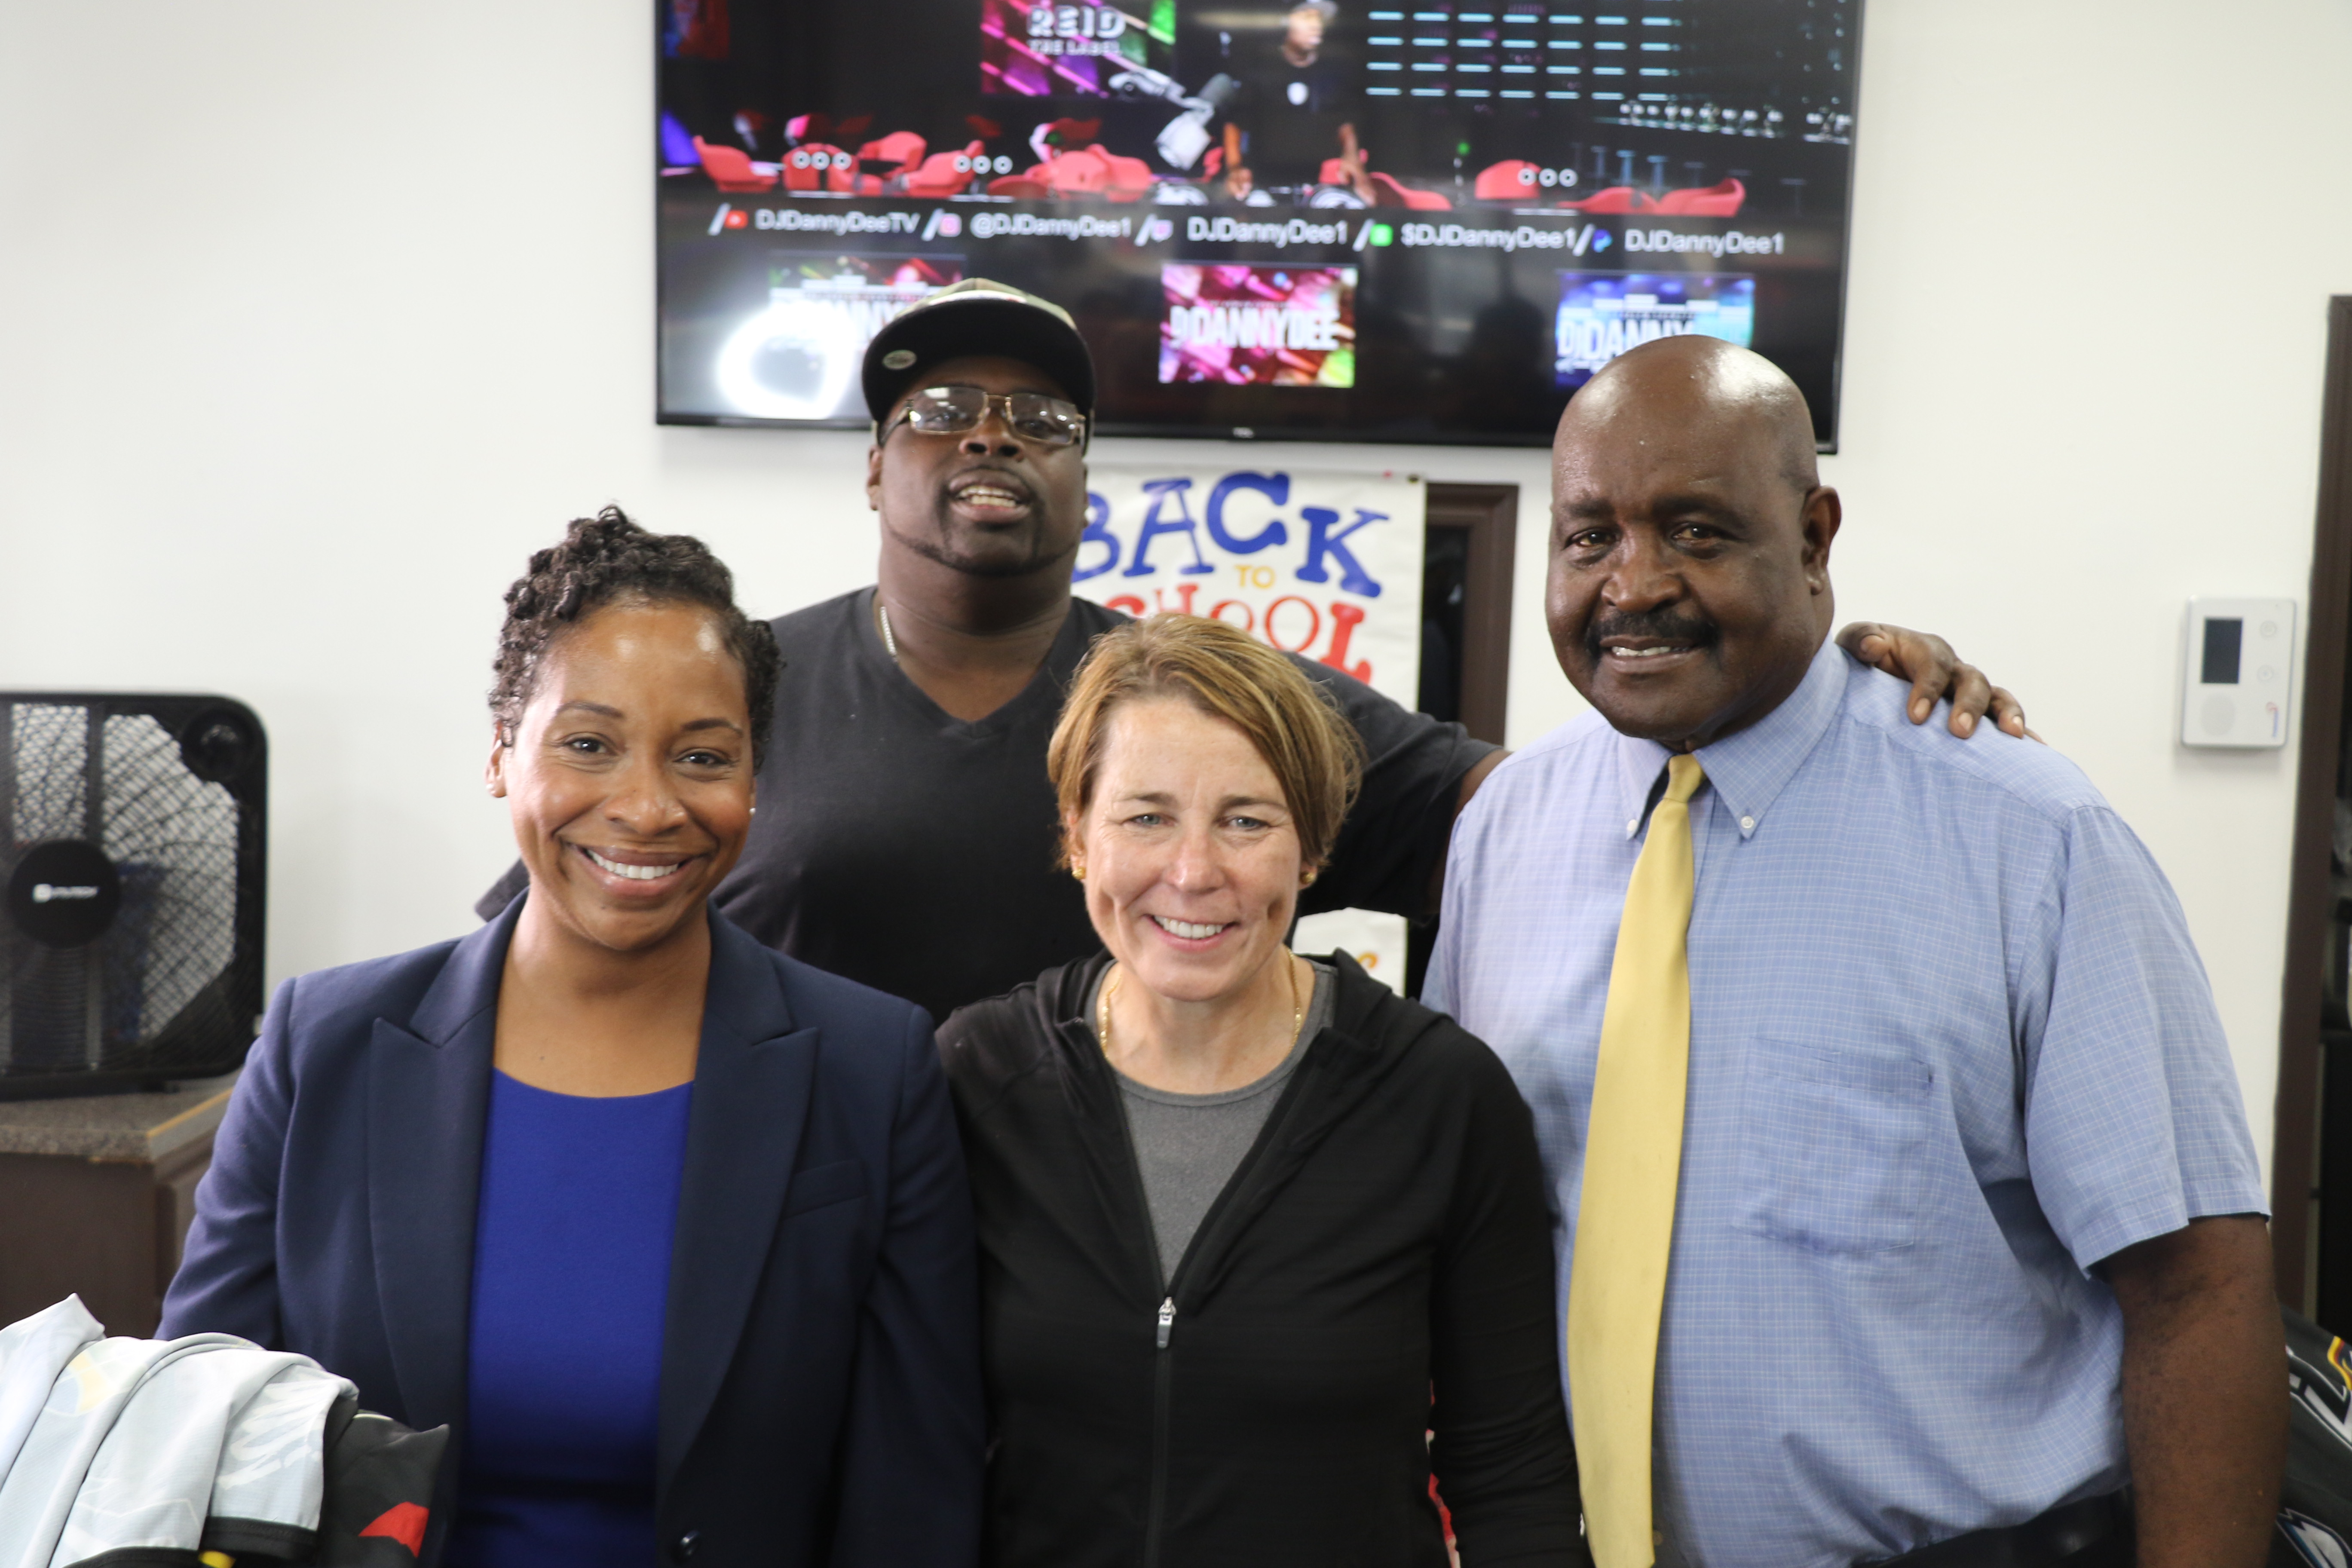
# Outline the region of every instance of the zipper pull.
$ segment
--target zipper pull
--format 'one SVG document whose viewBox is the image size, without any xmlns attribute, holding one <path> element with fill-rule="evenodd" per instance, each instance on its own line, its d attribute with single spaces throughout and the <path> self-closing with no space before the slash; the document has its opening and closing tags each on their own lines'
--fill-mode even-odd
<svg viewBox="0 0 2352 1568">
<path fill-rule="evenodd" d="M 1169 1347 L 1176 1310 L 1171 1296 L 1163 1301 L 1157 1314 L 1156 1347 L 1163 1351 Z"/>
</svg>

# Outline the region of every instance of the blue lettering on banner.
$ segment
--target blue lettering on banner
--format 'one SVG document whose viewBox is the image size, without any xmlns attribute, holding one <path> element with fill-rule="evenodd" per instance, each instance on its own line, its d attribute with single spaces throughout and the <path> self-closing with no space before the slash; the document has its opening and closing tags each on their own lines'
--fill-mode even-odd
<svg viewBox="0 0 2352 1568">
<path fill-rule="evenodd" d="M 1388 516 L 1359 506 L 1355 521 L 1334 531 L 1339 513 L 1328 508 L 1303 507 L 1300 513 L 1307 525 L 1307 544 L 1305 562 L 1295 574 L 1299 579 L 1320 584 L 1328 580 L 1328 572 L 1323 563 L 1327 555 L 1336 558 L 1340 566 L 1342 589 L 1369 598 L 1381 595 L 1382 586 L 1366 573 L 1343 541 L 1373 521 L 1388 521 Z"/>
<path fill-rule="evenodd" d="M 1079 542 L 1081 552 L 1089 542 L 1108 546 L 1108 555 L 1099 565 L 1075 567 L 1072 575 L 1072 582 L 1082 582 L 1110 571 L 1118 565 L 1121 552 L 1120 542 L 1108 528 L 1111 509 L 1108 499 L 1097 492 L 1089 491 L 1087 496 L 1088 521 Z"/>
<path fill-rule="evenodd" d="M 1155 569 L 1148 560 L 1150 541 L 1162 534 L 1181 533 L 1191 545 L 1194 559 L 1192 564 L 1178 568 L 1180 574 L 1205 574 L 1214 570 L 1202 554 L 1194 521 L 1190 515 L 1185 496 L 1193 482 L 1188 477 L 1143 481 L 1142 488 L 1151 498 L 1139 531 L 1130 563 L 1122 574 L 1129 577 L 1152 574 Z M 1174 520 L 1162 520 L 1162 509 L 1172 498 L 1178 517 Z"/>
<path fill-rule="evenodd" d="M 1240 470 L 1224 476 L 1213 489 L 1205 507 L 1205 523 L 1211 538 L 1220 548 L 1235 554 L 1247 554 L 1287 542 L 1286 527 L 1279 518 L 1272 520 L 1255 534 L 1245 539 L 1235 537 L 1226 528 L 1223 517 L 1225 502 L 1237 490 L 1254 491 L 1268 498 L 1276 507 L 1286 503 L 1291 483 L 1286 474 L 1265 475 Z"/>
</svg>

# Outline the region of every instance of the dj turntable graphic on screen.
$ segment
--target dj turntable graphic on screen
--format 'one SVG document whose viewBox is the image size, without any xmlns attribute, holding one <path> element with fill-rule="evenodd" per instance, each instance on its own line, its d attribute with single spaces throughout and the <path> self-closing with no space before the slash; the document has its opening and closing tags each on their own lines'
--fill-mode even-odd
<svg viewBox="0 0 2352 1568">
<path fill-rule="evenodd" d="M 1658 334 L 1699 331 L 1747 342 L 1795 376 L 1833 446 L 1860 0 L 907 0 L 886 7 L 823 0 L 656 0 L 663 79 L 658 131 L 661 306 L 659 417 L 671 422 L 856 425 L 866 417 L 849 366 L 888 311 L 963 276 L 998 277 L 1065 303 L 1096 349 L 1104 431 L 1540 444 L 1595 355 Z"/>
</svg>

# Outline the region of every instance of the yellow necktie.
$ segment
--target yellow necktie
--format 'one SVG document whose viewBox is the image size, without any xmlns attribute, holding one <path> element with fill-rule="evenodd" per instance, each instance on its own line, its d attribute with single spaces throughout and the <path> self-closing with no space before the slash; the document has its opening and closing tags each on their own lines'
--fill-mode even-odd
<svg viewBox="0 0 2352 1568">
<path fill-rule="evenodd" d="M 1705 776 L 1696 757 L 1676 754 L 1628 887 L 1607 995 L 1587 1137 L 1567 1316 L 1567 1348 L 1571 1404 L 1589 1543 L 1598 1568 L 1646 1568 L 1654 1563 L 1652 1450 L 1655 1359 L 1673 1226 L 1684 1122 L 1690 1022 L 1686 937 L 1693 902 L 1694 864 L 1687 804 Z"/>
</svg>

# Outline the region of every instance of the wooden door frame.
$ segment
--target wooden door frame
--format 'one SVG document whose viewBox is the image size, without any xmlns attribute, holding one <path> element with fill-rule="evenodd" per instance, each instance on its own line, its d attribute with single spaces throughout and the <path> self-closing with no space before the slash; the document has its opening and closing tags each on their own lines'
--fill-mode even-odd
<svg viewBox="0 0 2352 1568">
<path fill-rule="evenodd" d="M 2273 1232 L 2276 1281 L 2281 1300 L 2308 1313 L 2315 1282 L 2307 1267 L 2316 1161 L 2324 945 L 2332 893 L 2331 854 L 2343 729 L 2348 621 L 2352 621 L 2352 296 L 2336 296 L 2329 302 L 2315 543 L 2309 595 L 2302 709 L 2273 1151 Z"/>
<path fill-rule="evenodd" d="M 1464 614 L 1464 646 L 1461 651 L 1461 722 L 1473 737 L 1497 744 L 1505 743 L 1509 674 L 1512 591 L 1516 542 L 1517 486 L 1431 482 L 1425 489 L 1426 525 L 1465 529 L 1468 534 Z"/>
</svg>

